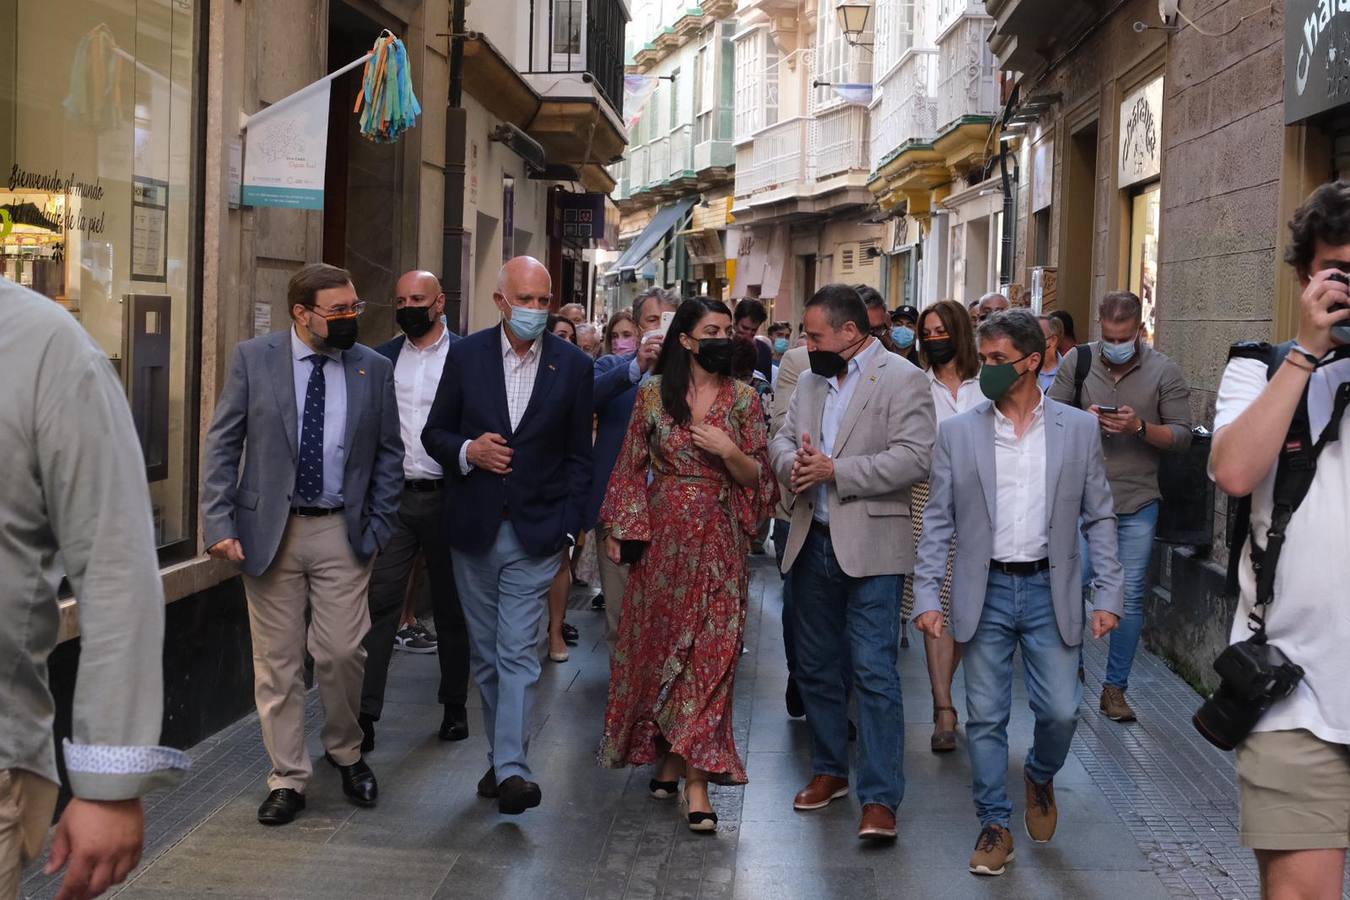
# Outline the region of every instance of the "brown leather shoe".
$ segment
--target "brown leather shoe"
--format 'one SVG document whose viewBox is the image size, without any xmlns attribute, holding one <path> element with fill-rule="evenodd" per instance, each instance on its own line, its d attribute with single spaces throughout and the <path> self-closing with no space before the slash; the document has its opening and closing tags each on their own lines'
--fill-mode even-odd
<svg viewBox="0 0 1350 900">
<path fill-rule="evenodd" d="M 801 811 L 817 810 L 826 806 L 833 800 L 847 796 L 848 792 L 848 779 L 825 775 L 815 775 L 806 787 L 799 792 L 794 799 L 794 809 Z"/>
<path fill-rule="evenodd" d="M 991 824 L 984 827 L 980 834 L 969 864 L 969 871 L 975 875 L 998 876 L 1004 874 L 1007 863 L 1013 861 L 1014 857 L 1013 839 L 1008 829 L 998 825 Z"/>
<path fill-rule="evenodd" d="M 1048 843 L 1055 833 L 1057 822 L 1057 809 L 1052 781 L 1044 785 L 1039 785 L 1034 782 L 1024 773 L 1026 788 L 1026 809 L 1024 821 L 1028 836 L 1036 843 Z"/>
<path fill-rule="evenodd" d="M 870 803 L 863 806 L 858 835 L 859 839 L 892 840 L 897 836 L 895 814 L 881 804 Z"/>
<path fill-rule="evenodd" d="M 1100 711 L 1112 720 L 1120 723 L 1136 721 L 1136 715 L 1126 700 L 1124 689 L 1111 685 L 1104 685 L 1100 700 Z"/>
</svg>

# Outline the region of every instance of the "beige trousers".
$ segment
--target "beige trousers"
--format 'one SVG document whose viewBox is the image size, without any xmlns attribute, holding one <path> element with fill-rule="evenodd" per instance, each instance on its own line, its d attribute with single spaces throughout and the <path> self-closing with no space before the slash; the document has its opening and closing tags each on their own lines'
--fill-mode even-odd
<svg viewBox="0 0 1350 900">
<path fill-rule="evenodd" d="M 595 533 L 599 575 L 606 606 L 607 638 L 611 659 L 617 642 L 621 612 L 630 572 L 630 566 L 617 564 L 611 561 L 606 553 L 605 542 L 608 532 L 601 526 L 597 526 Z"/>
<path fill-rule="evenodd" d="M 264 741 L 273 766 L 268 781 L 270 790 L 289 788 L 303 793 L 313 771 L 304 736 L 304 661 L 306 639 L 326 717 L 321 736 L 324 749 L 341 765 L 351 765 L 361 757 L 362 732 L 358 720 L 366 656 L 362 643 L 370 626 L 367 593 L 373 562 L 361 563 L 349 545 L 345 518 L 340 514 L 316 518 L 290 517 L 276 558 L 261 577 L 244 576 L 252 636 L 256 702 Z M 311 616 L 307 636 L 305 618 L 307 608 Z"/>
<path fill-rule="evenodd" d="M 15 900 L 19 897 L 23 868 L 39 855 L 51 822 L 58 795 L 58 785 L 34 773 L 19 769 L 0 770 L 0 900 Z"/>
</svg>

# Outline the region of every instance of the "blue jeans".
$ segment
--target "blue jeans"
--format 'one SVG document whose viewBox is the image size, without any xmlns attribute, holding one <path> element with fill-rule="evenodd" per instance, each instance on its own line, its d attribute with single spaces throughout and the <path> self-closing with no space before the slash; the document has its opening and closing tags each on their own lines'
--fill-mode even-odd
<svg viewBox="0 0 1350 900">
<path fill-rule="evenodd" d="M 813 526 L 792 569 L 792 591 L 796 625 L 797 663 L 796 679 L 802 695 L 812 739 L 812 774 L 849 777 L 846 676 L 851 673 L 858 709 L 858 773 L 856 791 L 861 804 L 878 803 L 894 812 L 904 797 L 902 758 L 904 719 L 898 665 L 899 617 L 897 584 L 901 576 L 850 577 L 839 568 L 828 533 Z"/>
<path fill-rule="evenodd" d="M 532 557 L 523 549 L 510 522 L 501 522 L 493 546 L 480 556 L 452 549 L 454 575 L 468 629 L 472 673 L 481 693 L 485 734 L 489 743 L 489 761 L 499 782 L 518 775 L 528 780 L 533 776 L 526 760 L 536 686 L 541 670 L 538 643 L 549 587 L 558 571 L 558 554 Z"/>
<path fill-rule="evenodd" d="M 1144 624 L 1144 602 L 1148 586 L 1148 572 L 1159 513 L 1159 501 L 1153 501 L 1133 513 L 1117 516 L 1118 555 L 1124 572 L 1124 615 L 1117 629 L 1111 634 L 1105 684 L 1126 689 Z M 1094 576 L 1086 540 L 1080 536 L 1080 554 L 1083 561 L 1083 572 L 1085 589 Z"/>
<path fill-rule="evenodd" d="M 1006 783 L 1008 756 L 1007 728 L 1011 710 L 1014 649 L 1021 647 L 1030 706 L 1035 716 L 1034 741 L 1025 761 L 1025 773 L 1037 784 L 1049 783 L 1065 762 L 1077 722 L 1082 687 L 1077 679 L 1078 647 L 1065 644 L 1060 634 L 1053 607 L 1048 571 L 1024 577 L 990 572 L 981 620 L 971 640 L 964 645 L 962 658 L 967 698 L 967 740 L 971 763 L 976 810 L 982 824 L 1008 826 L 1012 810 Z"/>
</svg>

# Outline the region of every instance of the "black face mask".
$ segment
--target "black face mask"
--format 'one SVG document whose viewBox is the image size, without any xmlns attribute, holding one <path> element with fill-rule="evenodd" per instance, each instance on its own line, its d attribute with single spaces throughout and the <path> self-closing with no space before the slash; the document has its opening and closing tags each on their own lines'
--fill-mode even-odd
<svg viewBox="0 0 1350 900">
<path fill-rule="evenodd" d="M 356 342 L 358 334 L 358 324 L 359 320 L 357 316 L 350 316 L 340 318 L 326 319 L 328 335 L 320 338 L 326 348 L 340 351 L 350 349 Z"/>
<path fill-rule="evenodd" d="M 398 325 L 407 336 L 414 339 L 420 338 L 431 330 L 435 323 L 430 314 L 430 307 L 404 306 L 396 310 L 395 318 Z"/>
<path fill-rule="evenodd" d="M 824 350 L 808 351 L 811 372 L 824 378 L 835 378 L 847 370 L 848 361 L 840 352 Z M 866 340 L 869 335 L 865 335 L 844 348 L 846 350 L 858 345 Z"/>
<path fill-rule="evenodd" d="M 952 341 L 948 339 L 924 341 L 923 349 L 931 364 L 937 366 L 945 365 L 953 360 L 956 355 L 956 349 Z"/>
<path fill-rule="evenodd" d="M 734 347 L 733 340 L 728 338 L 704 338 L 698 339 L 698 350 L 694 355 L 700 366 L 710 373 L 717 375 L 728 375 L 731 371 Z"/>
</svg>

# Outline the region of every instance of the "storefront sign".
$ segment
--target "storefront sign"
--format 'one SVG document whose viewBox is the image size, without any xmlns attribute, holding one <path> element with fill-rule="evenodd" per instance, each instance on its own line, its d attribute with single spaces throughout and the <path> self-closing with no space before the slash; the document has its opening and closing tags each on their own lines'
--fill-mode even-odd
<svg viewBox="0 0 1350 900">
<path fill-rule="evenodd" d="M 167 282 L 167 262 L 166 258 L 169 186 L 167 182 L 135 175 L 132 187 L 132 231 L 131 276 L 132 280 Z"/>
<path fill-rule="evenodd" d="M 330 86 L 333 79 L 365 63 L 367 55 L 292 94 L 250 117 L 247 123 L 247 146 L 245 155 L 242 194 L 243 204 L 251 206 L 265 206 L 320 210 L 324 209 L 324 186 Z"/>
<path fill-rule="evenodd" d="M 1053 201 L 1054 161 L 1053 140 L 1047 139 L 1034 145 L 1032 149 L 1032 212 L 1038 212 L 1051 206 Z"/>
<path fill-rule="evenodd" d="M 1162 124 L 1163 77 L 1159 77 L 1126 95 L 1120 111 L 1118 187 L 1122 188 L 1158 177 L 1160 173 Z"/>
<path fill-rule="evenodd" d="M 1350 4 L 1340 0 L 1287 0 L 1284 16 L 1286 33 L 1285 48 L 1285 120 L 1287 124 L 1294 124 L 1350 102 Z"/>
<path fill-rule="evenodd" d="M 604 240 L 606 224 L 606 195 L 592 192 L 573 193 L 569 192 L 557 192 L 555 197 L 554 220 L 551 230 L 551 236 L 560 237 L 567 241 L 588 246 Z"/>
</svg>

